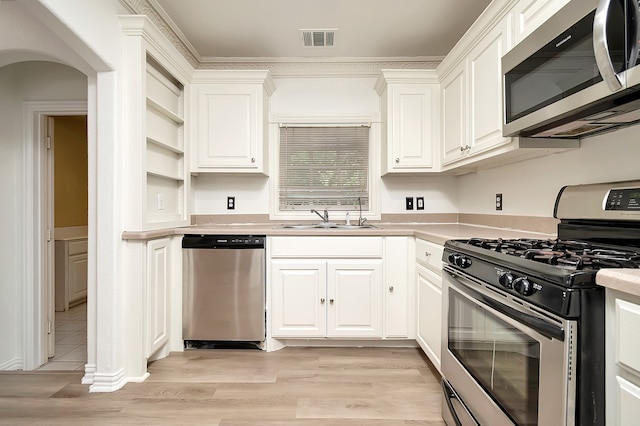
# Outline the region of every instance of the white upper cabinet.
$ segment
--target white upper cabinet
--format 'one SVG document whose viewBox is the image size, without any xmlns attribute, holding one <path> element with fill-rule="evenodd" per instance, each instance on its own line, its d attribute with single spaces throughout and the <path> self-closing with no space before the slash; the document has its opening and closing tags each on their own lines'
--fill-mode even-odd
<svg viewBox="0 0 640 426">
<path fill-rule="evenodd" d="M 442 82 L 442 163 L 447 164 L 457 160 L 465 154 L 467 143 L 467 126 L 466 122 L 468 113 L 467 103 L 466 80 L 467 74 L 463 63 L 444 78 Z"/>
<path fill-rule="evenodd" d="M 437 150 L 439 146 L 439 99 L 440 87 L 435 70 L 383 70 L 376 84 L 376 90 L 381 98 L 382 128 L 382 174 L 393 173 L 410 173 L 438 171 Z"/>
<path fill-rule="evenodd" d="M 195 154 L 192 168 L 193 172 L 267 173 L 267 162 L 269 97 L 275 88 L 268 71 L 197 71 L 192 86 L 196 121 L 195 126 L 193 150 Z"/>
<path fill-rule="evenodd" d="M 441 171 L 463 173 L 486 167 L 532 158 L 579 147 L 579 142 L 575 140 L 545 140 L 502 136 L 503 115 L 502 57 L 513 45 L 513 29 L 526 24 L 528 33 L 539 24 L 534 24 L 533 13 L 542 22 L 562 6 L 551 3 L 566 3 L 565 0 L 556 2 L 547 0 L 507 0 L 493 1 L 437 68 L 438 75 L 441 80 L 442 141 L 441 156 Z M 527 21 L 524 16 L 532 18 Z"/>
<path fill-rule="evenodd" d="M 484 151 L 510 142 L 511 138 L 502 137 L 502 123 L 503 109 L 501 59 L 509 46 L 506 22 L 502 22 L 483 38 L 473 49 L 468 59 L 470 118 L 469 128 L 471 132 L 469 136 L 470 147 L 468 151 L 469 155 L 474 155 Z"/>
<path fill-rule="evenodd" d="M 442 164 L 447 165 L 509 143 L 511 139 L 502 137 L 502 109 L 501 59 L 508 46 L 507 21 L 503 21 L 483 37 L 460 63 L 443 76 L 442 89 L 443 132 L 442 153 Z"/>
<path fill-rule="evenodd" d="M 514 45 L 519 43 L 560 9 L 567 4 L 570 0 L 521 0 L 516 3 L 512 10 L 514 18 Z"/>
</svg>

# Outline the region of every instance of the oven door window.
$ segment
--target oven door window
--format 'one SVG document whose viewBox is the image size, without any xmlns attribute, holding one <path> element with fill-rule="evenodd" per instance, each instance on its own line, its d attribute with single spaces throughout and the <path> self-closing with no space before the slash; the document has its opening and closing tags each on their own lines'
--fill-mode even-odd
<svg viewBox="0 0 640 426">
<path fill-rule="evenodd" d="M 448 348 L 465 368 L 517 425 L 538 425 L 538 399 L 540 380 L 540 343 L 472 301 L 450 288 L 449 302 Z"/>
</svg>

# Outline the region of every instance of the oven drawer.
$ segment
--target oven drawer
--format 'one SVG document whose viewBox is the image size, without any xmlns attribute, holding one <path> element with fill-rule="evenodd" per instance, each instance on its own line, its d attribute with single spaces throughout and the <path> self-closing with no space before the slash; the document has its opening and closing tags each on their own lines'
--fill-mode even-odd
<svg viewBox="0 0 640 426">
<path fill-rule="evenodd" d="M 416 239 L 416 261 L 426 267 L 441 275 L 443 263 L 442 260 L 444 246 L 420 239 Z"/>
</svg>

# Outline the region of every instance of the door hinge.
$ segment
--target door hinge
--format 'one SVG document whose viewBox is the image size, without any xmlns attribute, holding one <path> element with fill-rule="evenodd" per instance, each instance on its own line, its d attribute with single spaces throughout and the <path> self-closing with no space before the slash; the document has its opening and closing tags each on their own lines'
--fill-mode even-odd
<svg viewBox="0 0 640 426">
<path fill-rule="evenodd" d="M 52 238 L 52 235 L 50 227 L 48 230 L 47 228 L 47 242 L 50 242 Z"/>
<path fill-rule="evenodd" d="M 49 321 L 47 323 L 47 334 L 51 334 L 52 332 L 52 323 L 53 322 Z"/>
<path fill-rule="evenodd" d="M 46 138 L 46 143 L 47 149 L 51 150 L 51 138 L 52 137 L 48 136 Z"/>
</svg>

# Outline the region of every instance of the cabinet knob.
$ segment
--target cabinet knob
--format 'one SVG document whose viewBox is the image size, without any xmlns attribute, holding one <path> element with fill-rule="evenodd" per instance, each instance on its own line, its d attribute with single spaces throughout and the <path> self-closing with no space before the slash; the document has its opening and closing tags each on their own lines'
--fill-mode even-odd
<svg viewBox="0 0 640 426">
<path fill-rule="evenodd" d="M 399 163 L 400 159 L 399 161 L 399 158 L 395 158 L 395 162 L 398 163 Z"/>
<path fill-rule="evenodd" d="M 251 162 L 254 163 L 256 162 L 256 159 L 255 158 L 251 158 Z"/>
<path fill-rule="evenodd" d="M 329 299 L 329 303 L 332 304 L 334 303 L 334 299 Z"/>
<path fill-rule="evenodd" d="M 325 303 L 325 299 L 323 298 L 320 299 L 321 304 L 324 304 Z"/>
<path fill-rule="evenodd" d="M 389 292 L 393 292 L 394 290 L 394 286 L 389 286 Z"/>
<path fill-rule="evenodd" d="M 461 146 L 460 145 L 460 150 L 462 153 L 465 149 L 465 147 Z"/>
<path fill-rule="evenodd" d="M 425 251 L 425 257 L 427 257 L 427 258 L 431 256 L 431 253 L 427 251 Z"/>
<path fill-rule="evenodd" d="M 465 145 L 465 149 L 464 147 L 465 150 L 470 150 L 470 146 L 469 145 Z"/>
</svg>

